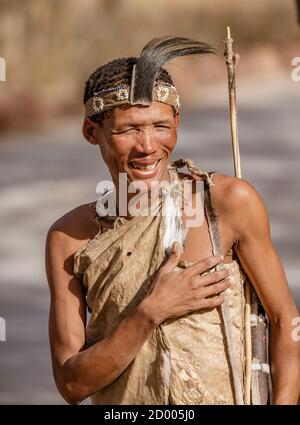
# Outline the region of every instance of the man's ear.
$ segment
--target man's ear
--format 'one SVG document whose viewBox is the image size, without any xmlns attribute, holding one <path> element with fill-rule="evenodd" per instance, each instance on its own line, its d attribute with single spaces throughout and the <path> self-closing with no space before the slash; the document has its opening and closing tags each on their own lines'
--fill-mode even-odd
<svg viewBox="0 0 300 425">
<path fill-rule="evenodd" d="M 100 141 L 100 131 L 99 124 L 94 122 L 89 118 L 85 117 L 82 127 L 82 131 L 83 135 L 88 142 L 95 145 L 99 145 Z"/>
</svg>

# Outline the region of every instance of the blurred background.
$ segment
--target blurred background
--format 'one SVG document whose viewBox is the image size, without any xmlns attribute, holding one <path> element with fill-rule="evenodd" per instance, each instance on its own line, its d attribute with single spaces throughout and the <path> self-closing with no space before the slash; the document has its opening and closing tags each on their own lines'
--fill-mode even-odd
<svg viewBox="0 0 300 425">
<path fill-rule="evenodd" d="M 227 25 L 231 26 L 235 50 L 241 55 L 237 70 L 238 114 L 243 176 L 254 185 L 263 197 L 270 215 L 273 240 L 284 265 L 290 286 L 299 308 L 300 304 L 299 228 L 300 130 L 300 73 L 295 66 L 300 55 L 298 11 L 296 0 L 254 0 L 247 2 L 240 0 L 161 0 L 156 2 L 133 0 L 25 0 L 0 0 L 0 56 L 6 60 L 6 81 L 0 81 L 0 212 L 1 228 L 0 251 L 0 316 L 6 320 L 6 342 L 0 342 L 0 404 L 38 404 L 65 403 L 57 392 L 52 377 L 47 327 L 49 296 L 44 267 L 44 247 L 47 230 L 56 219 L 77 205 L 96 200 L 96 183 L 109 175 L 96 148 L 85 142 L 81 134 L 83 110 L 82 97 L 85 80 L 95 68 L 117 57 L 137 56 L 144 44 L 154 37 L 166 35 L 187 36 L 214 44 L 219 54 L 213 57 L 192 57 L 178 59 L 167 66 L 181 95 L 182 117 L 177 146 L 172 158 L 186 157 L 193 159 L 200 168 L 233 174 L 227 96 L 227 80 L 223 51 Z"/>
</svg>

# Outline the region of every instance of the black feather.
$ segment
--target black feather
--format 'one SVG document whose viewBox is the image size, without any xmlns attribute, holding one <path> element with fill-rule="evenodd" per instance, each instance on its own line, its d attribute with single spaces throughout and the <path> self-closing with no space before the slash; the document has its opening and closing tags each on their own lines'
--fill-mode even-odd
<svg viewBox="0 0 300 425">
<path fill-rule="evenodd" d="M 187 38 L 179 37 L 169 37 L 156 38 L 150 41 L 143 49 L 133 71 L 131 86 L 131 104 L 150 104 L 152 101 L 152 92 L 154 83 L 156 78 L 159 74 L 163 65 L 173 59 L 179 57 L 189 55 L 215 53 L 214 48 L 208 44 Z"/>
</svg>

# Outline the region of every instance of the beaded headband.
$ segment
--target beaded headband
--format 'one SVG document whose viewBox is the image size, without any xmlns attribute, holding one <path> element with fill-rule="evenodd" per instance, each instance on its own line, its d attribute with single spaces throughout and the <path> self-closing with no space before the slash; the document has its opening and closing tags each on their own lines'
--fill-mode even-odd
<svg viewBox="0 0 300 425">
<path fill-rule="evenodd" d="M 126 85 L 121 85 L 114 88 L 110 88 L 94 94 L 85 104 L 85 116 L 90 117 L 119 106 L 127 104 L 137 104 L 131 100 L 131 93 L 130 86 Z M 154 83 L 153 92 L 153 101 L 163 102 L 174 107 L 175 111 L 177 112 L 180 106 L 179 97 L 176 88 L 172 85 L 164 82 Z M 143 101 L 141 104 L 145 104 Z"/>
<path fill-rule="evenodd" d="M 85 104 L 85 116 L 90 117 L 119 106 L 127 104 L 134 105 L 149 105 L 154 101 L 162 102 L 170 105 L 174 107 L 175 111 L 178 111 L 180 106 L 179 99 L 176 88 L 172 85 L 159 80 L 159 76 L 163 66 L 171 60 L 183 56 L 199 54 L 213 53 L 214 49 L 207 44 L 189 38 L 168 36 L 151 40 L 142 50 L 140 55 L 133 66 L 130 84 L 114 87 L 95 93 L 89 98 Z"/>
</svg>

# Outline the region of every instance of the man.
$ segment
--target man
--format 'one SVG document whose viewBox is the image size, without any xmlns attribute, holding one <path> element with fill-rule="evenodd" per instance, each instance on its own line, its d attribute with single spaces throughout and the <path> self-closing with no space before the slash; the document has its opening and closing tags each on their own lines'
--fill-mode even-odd
<svg viewBox="0 0 300 425">
<path fill-rule="evenodd" d="M 172 58 L 190 54 L 213 53 L 208 45 L 184 38 L 165 37 L 153 40 L 144 48 L 139 58 L 118 59 L 97 69 L 87 80 L 84 96 L 86 111 L 83 127 L 83 135 L 89 143 L 99 146 L 103 158 L 110 171 L 117 196 L 129 188 L 120 186 L 120 173 L 127 173 L 127 185 L 142 181 L 146 195 L 150 195 L 152 182 L 169 181 L 171 189 L 186 179 L 193 182 L 192 204 L 196 205 L 196 180 L 205 180 L 207 220 L 188 229 L 188 233 L 180 233 L 187 218 L 186 210 L 182 210 L 182 221 L 173 220 L 175 232 L 168 235 L 170 222 L 161 215 L 161 202 L 156 215 L 134 217 L 130 212 L 120 215 L 120 197 L 116 197 L 115 213 L 110 217 L 95 216 L 90 204 L 81 205 L 57 220 L 48 231 L 46 247 L 46 267 L 51 296 L 49 328 L 54 378 L 59 391 L 68 403 L 78 403 L 90 395 L 94 404 L 236 404 L 243 391 L 244 367 L 243 334 L 243 269 L 251 280 L 267 313 L 270 323 L 270 353 L 274 404 L 297 404 L 300 383 L 299 344 L 292 339 L 292 320 L 299 315 L 291 297 L 282 266 L 271 241 L 268 217 L 261 198 L 251 185 L 245 181 L 218 174 L 213 176 L 201 172 L 187 160 L 191 176 L 180 173 L 168 163 L 176 143 L 179 120 L 179 99 L 171 78 L 162 66 Z M 220 314 L 222 304 L 226 305 L 229 319 Z M 86 307 L 92 313 L 86 327 Z M 127 205 L 132 199 L 132 193 L 127 193 Z M 211 254 L 222 251 L 223 256 Z M 223 248 L 216 252 L 216 244 Z M 226 331 L 225 320 L 231 331 Z"/>
</svg>

